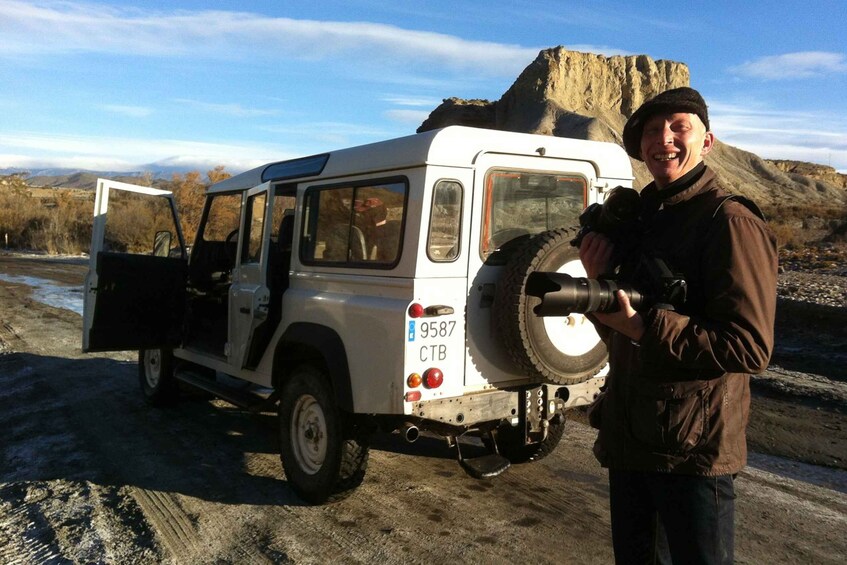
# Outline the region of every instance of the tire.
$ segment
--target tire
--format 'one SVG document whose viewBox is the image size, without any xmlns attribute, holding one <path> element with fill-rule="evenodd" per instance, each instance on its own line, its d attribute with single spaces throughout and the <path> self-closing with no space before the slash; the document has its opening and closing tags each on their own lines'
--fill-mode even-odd
<svg viewBox="0 0 847 565">
<path fill-rule="evenodd" d="M 178 385 L 174 375 L 174 360 L 171 349 L 149 349 L 139 351 L 139 381 L 141 390 L 145 400 L 148 404 L 161 407 L 172 404 L 177 400 L 179 393 Z"/>
<path fill-rule="evenodd" d="M 353 433 L 353 427 L 347 425 L 349 418 L 338 408 L 325 373 L 312 365 L 302 365 L 296 369 L 283 387 L 279 407 L 280 457 L 287 478 L 296 494 L 310 503 L 317 504 L 336 501 L 346 497 L 363 481 L 367 467 L 369 449 L 366 439 Z"/>
<path fill-rule="evenodd" d="M 576 384 L 587 380 L 598 372 L 607 362 L 607 350 L 590 321 L 581 314 L 572 314 L 567 317 L 538 317 L 532 310 L 541 300 L 524 292 L 528 276 L 535 271 L 554 271 L 579 276 L 586 276 L 578 255 L 578 249 L 569 244 L 576 234 L 576 230 L 561 228 L 539 234 L 526 241 L 511 257 L 496 288 L 493 310 L 495 329 L 505 350 L 521 370 L 544 381 L 559 384 Z"/>
<path fill-rule="evenodd" d="M 537 461 L 551 454 L 561 441 L 565 427 L 565 417 L 559 416 L 551 420 L 547 432 L 547 437 L 541 442 L 527 445 L 523 445 L 523 435 L 519 429 L 508 424 L 501 425 L 497 431 L 497 442 L 499 453 L 513 463 L 517 464 Z"/>
</svg>

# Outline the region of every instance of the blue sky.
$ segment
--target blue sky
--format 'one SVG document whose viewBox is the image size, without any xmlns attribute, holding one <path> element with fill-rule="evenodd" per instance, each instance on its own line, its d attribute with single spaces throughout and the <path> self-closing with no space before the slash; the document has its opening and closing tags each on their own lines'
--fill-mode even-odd
<svg viewBox="0 0 847 565">
<path fill-rule="evenodd" d="M 769 158 L 798 159 L 831 165 L 847 173 L 847 0 L 780 1 L 636 2 L 539 0 L 437 1 L 370 0 L 274 1 L 115 0 L 103 2 L 0 0 L 0 168 L 17 167 L 30 170 L 51 167 L 133 171 L 150 162 L 207 170 L 221 163 L 234 172 L 266 162 L 410 134 L 444 97 L 498 99 L 542 49 L 557 46 L 607 55 L 641 54 L 688 63 L 693 84 L 709 102 L 712 129 L 719 139 Z"/>
</svg>

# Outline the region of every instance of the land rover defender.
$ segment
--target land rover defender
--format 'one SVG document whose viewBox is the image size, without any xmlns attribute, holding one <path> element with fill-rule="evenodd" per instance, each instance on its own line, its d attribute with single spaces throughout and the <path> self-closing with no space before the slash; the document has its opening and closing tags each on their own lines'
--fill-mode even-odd
<svg viewBox="0 0 847 565">
<path fill-rule="evenodd" d="M 446 438 L 463 467 L 474 477 L 496 476 L 514 462 L 532 461 L 552 452 L 562 437 L 567 409 L 591 402 L 604 382 L 606 349 L 585 316 L 537 317 L 532 310 L 539 300 L 525 293 L 526 278 L 535 270 L 585 276 L 572 241 L 580 213 L 614 186 L 632 186 L 632 171 L 625 151 L 615 144 L 454 126 L 387 141 L 267 164 L 212 185 L 189 253 L 170 192 L 102 179 L 98 181 L 89 272 L 85 284 L 83 351 L 138 350 L 140 389 L 151 404 L 173 403 L 184 385 L 202 388 L 228 401 L 260 410 L 277 409 L 281 459 L 287 480 L 300 497 L 315 504 L 343 497 L 362 482 L 367 464 L 369 439 L 373 433 L 398 431 L 410 442 L 424 432 Z M 466 438 L 473 436 L 485 453 L 469 458 Z"/>
</svg>

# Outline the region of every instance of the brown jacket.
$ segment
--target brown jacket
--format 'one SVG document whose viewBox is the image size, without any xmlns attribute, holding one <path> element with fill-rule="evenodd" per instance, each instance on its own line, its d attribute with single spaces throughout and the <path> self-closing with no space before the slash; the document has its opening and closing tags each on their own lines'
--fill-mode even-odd
<svg viewBox="0 0 847 565">
<path fill-rule="evenodd" d="M 775 238 L 763 220 L 738 201 L 726 200 L 714 173 L 707 168 L 701 177 L 685 190 L 663 201 L 663 208 L 651 221 L 642 239 L 643 249 L 661 255 L 688 283 L 687 301 L 675 311 L 653 308 L 644 314 L 646 327 L 644 336 L 637 345 L 623 335 L 598 327 L 609 347 L 610 372 L 605 393 L 592 409 L 591 422 L 600 430 L 594 452 L 604 467 L 713 476 L 736 473 L 747 463 L 746 433 L 750 401 L 749 375 L 766 369 L 772 350 L 776 295 L 777 259 Z M 656 189 L 652 185 L 644 189 L 643 195 Z"/>
</svg>

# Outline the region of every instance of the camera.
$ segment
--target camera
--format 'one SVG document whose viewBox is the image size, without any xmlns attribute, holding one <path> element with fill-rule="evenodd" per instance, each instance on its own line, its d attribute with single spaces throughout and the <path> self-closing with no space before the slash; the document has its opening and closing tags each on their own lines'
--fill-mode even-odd
<svg viewBox="0 0 847 565">
<path fill-rule="evenodd" d="M 635 189 L 619 186 L 612 189 L 607 196 L 603 204 L 594 203 L 587 207 L 579 217 L 580 229 L 575 238 L 571 243 L 574 247 L 579 247 L 585 235 L 594 231 L 605 234 L 616 243 L 626 241 L 639 226 L 639 218 L 641 206 L 640 194 Z"/>
<path fill-rule="evenodd" d="M 613 262 L 619 275 L 595 279 L 576 277 L 556 272 L 533 272 L 528 276 L 525 289 L 528 295 L 540 298 L 542 302 L 532 309 L 539 316 L 565 316 L 573 313 L 614 312 L 620 309 L 616 295 L 617 290 L 624 290 L 634 310 L 645 310 L 652 307 L 675 310 L 685 302 L 687 291 L 686 281 L 660 257 L 644 254 L 639 248 L 641 229 L 640 213 L 641 209 L 640 195 L 633 189 L 620 186 L 611 190 L 603 204 L 592 204 L 580 216 L 580 229 L 571 244 L 579 248 L 585 235 L 591 232 L 602 233 L 611 239 L 615 247 Z"/>
<path fill-rule="evenodd" d="M 675 310 L 684 304 L 687 292 L 687 285 L 684 278 L 673 272 L 661 258 L 641 255 L 629 280 L 625 281 L 614 278 L 593 279 L 580 277 L 573 277 L 564 273 L 535 271 L 528 276 L 526 286 L 526 294 L 541 298 L 541 303 L 534 307 L 533 312 L 539 316 L 566 316 L 574 312 L 579 313 L 599 312 L 604 313 L 617 311 L 620 307 L 616 295 L 617 290 L 624 290 L 634 310 L 645 310 L 653 307 L 671 310 Z"/>
</svg>

